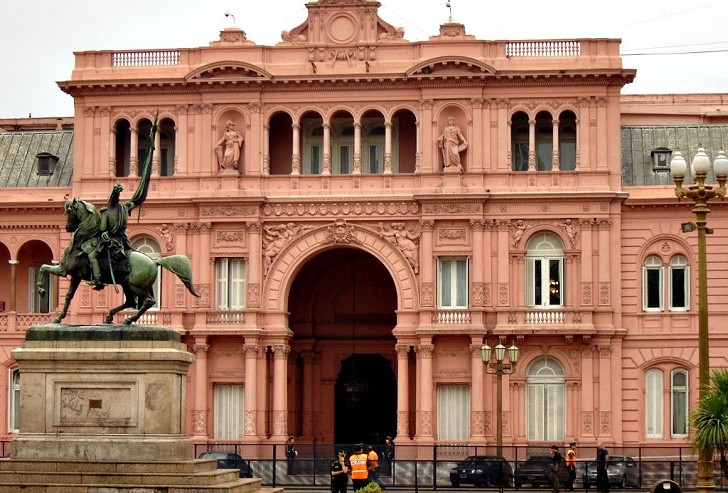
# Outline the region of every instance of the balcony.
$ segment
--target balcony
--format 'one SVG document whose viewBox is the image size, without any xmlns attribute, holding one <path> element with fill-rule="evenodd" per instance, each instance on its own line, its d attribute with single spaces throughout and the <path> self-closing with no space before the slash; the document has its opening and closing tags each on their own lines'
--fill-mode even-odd
<svg viewBox="0 0 728 493">
<path fill-rule="evenodd" d="M 497 323 L 493 333 L 500 334 L 533 334 L 546 335 L 550 334 L 571 336 L 575 335 L 590 336 L 596 332 L 593 320 L 593 310 L 569 307 L 546 308 L 521 308 L 504 310 L 497 313 Z"/>
</svg>

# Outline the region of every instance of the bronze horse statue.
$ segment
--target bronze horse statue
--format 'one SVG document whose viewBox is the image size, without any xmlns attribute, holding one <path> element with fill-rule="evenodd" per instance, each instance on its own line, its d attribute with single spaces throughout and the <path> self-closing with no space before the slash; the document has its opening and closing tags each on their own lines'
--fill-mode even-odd
<svg viewBox="0 0 728 493">
<path fill-rule="evenodd" d="M 106 316 L 105 323 L 112 323 L 115 314 L 127 308 L 136 308 L 137 312 L 123 321 L 123 325 L 129 325 L 136 321 L 150 308 L 156 304 L 153 289 L 158 273 L 158 265 L 177 275 L 193 296 L 200 297 L 192 283 L 191 267 L 188 258 L 183 255 L 174 255 L 158 259 L 153 259 L 146 255 L 132 249 L 128 254 L 128 269 L 119 269 L 115 265 L 113 273 L 105 268 L 102 273 L 102 279 L 105 284 L 121 284 L 124 294 L 124 303 L 111 309 Z M 36 285 L 37 291 L 41 296 L 45 294 L 43 287 L 44 278 L 47 273 L 62 277 L 70 276 L 71 280 L 63 308 L 59 315 L 54 319 L 54 323 L 59 323 L 67 314 L 68 309 L 78 287 L 82 281 L 91 281 L 92 271 L 86 255 L 80 248 L 81 239 L 76 238 L 80 224 L 87 226 L 101 220 L 96 207 L 84 200 L 74 199 L 64 204 L 64 211 L 68 217 L 66 227 L 67 232 L 74 232 L 74 238 L 66 248 L 58 265 L 41 265 Z"/>
</svg>

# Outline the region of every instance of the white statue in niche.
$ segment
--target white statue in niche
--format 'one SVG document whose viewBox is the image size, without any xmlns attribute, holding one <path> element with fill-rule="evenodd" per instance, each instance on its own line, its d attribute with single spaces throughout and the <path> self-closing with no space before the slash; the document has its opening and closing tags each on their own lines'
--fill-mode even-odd
<svg viewBox="0 0 728 493">
<path fill-rule="evenodd" d="M 229 119 L 226 123 L 226 129 L 222 137 L 216 145 L 216 153 L 219 165 L 223 170 L 232 169 L 238 169 L 238 165 L 240 156 L 241 149 L 244 139 L 242 135 L 236 131 L 234 122 Z"/>
</svg>

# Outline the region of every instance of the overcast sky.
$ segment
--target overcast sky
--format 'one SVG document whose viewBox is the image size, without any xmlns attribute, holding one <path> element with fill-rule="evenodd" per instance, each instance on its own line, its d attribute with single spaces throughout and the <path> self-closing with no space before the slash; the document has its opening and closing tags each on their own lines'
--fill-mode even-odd
<svg viewBox="0 0 728 493">
<path fill-rule="evenodd" d="M 2 0 L 0 24 L 0 118 L 73 116 L 73 99 L 59 90 L 55 82 L 70 79 L 76 51 L 201 47 L 218 39 L 220 30 L 234 25 L 244 30 L 249 40 L 261 45 L 273 45 L 280 41 L 280 32 L 297 26 L 307 18 L 304 0 Z M 579 38 L 621 38 L 624 67 L 638 69 L 635 82 L 624 87 L 623 92 L 628 94 L 728 92 L 728 0 L 612 0 L 604 2 L 593 0 L 520 0 L 516 1 L 450 0 L 453 20 L 465 24 L 466 33 L 484 40 L 562 39 Z M 420 41 L 438 33 L 440 24 L 448 21 L 447 0 L 380 0 L 379 16 L 394 26 L 404 27 L 407 41 Z M 226 10 L 234 16 L 225 17 Z"/>
</svg>

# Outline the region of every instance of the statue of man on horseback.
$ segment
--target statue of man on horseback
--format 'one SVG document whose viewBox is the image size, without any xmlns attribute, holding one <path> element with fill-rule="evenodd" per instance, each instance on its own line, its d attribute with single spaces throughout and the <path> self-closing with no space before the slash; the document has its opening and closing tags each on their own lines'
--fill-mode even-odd
<svg viewBox="0 0 728 493">
<path fill-rule="evenodd" d="M 142 205 L 147 196 L 151 174 L 151 167 L 157 123 L 156 117 L 150 132 L 150 145 L 143 165 L 139 184 L 132 198 L 122 203 L 119 198 L 124 186 L 118 183 L 113 187 L 106 206 L 99 211 L 89 202 L 77 199 L 68 202 L 63 206 L 68 218 L 66 230 L 73 233 L 72 241 L 66 248 L 58 266 L 43 265 L 40 269 L 36 286 L 40 295 L 44 293 L 43 284 L 45 273 L 72 278 L 66 297 L 64 307 L 54 322 L 58 323 L 65 317 L 70 303 L 80 282 L 84 280 L 96 290 L 104 289 L 106 284 L 121 285 L 125 296 L 124 304 L 110 310 L 106 317 L 106 323 L 112 323 L 114 314 L 126 308 L 134 308 L 138 310 L 134 315 L 124 320 L 124 324 L 131 324 L 156 303 L 153 288 L 160 266 L 176 274 L 192 295 L 200 297 L 192 283 L 191 267 L 186 256 L 174 255 L 158 259 L 153 259 L 133 249 L 126 233 L 127 222 L 132 210 Z"/>
</svg>

